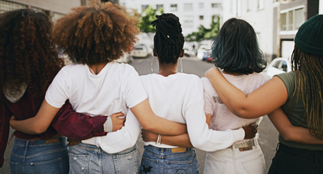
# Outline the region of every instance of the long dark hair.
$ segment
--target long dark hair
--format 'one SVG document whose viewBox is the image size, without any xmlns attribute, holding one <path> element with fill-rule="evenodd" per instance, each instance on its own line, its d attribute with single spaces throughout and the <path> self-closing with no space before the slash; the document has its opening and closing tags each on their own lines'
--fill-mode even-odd
<svg viewBox="0 0 323 174">
<path fill-rule="evenodd" d="M 156 20 L 152 22 L 153 26 L 156 26 L 156 33 L 154 37 L 154 49 L 155 53 L 157 53 L 159 60 L 160 64 L 167 64 L 171 63 L 173 64 L 177 63 L 177 61 L 180 55 L 183 48 L 184 42 L 184 37 L 182 33 L 182 30 L 181 25 L 179 21 L 179 18 L 173 14 L 169 13 L 165 13 L 159 16 L 155 16 L 158 18 Z"/>
<path fill-rule="evenodd" d="M 213 43 L 212 48 L 212 53 L 213 61 L 216 67 L 218 67 L 229 73 L 248 74 L 255 72 L 259 72 L 263 71 L 266 67 L 267 63 L 258 45 L 256 34 L 253 28 L 249 23 L 245 21 L 240 19 L 233 18 L 226 21 L 220 30 Z"/>
<path fill-rule="evenodd" d="M 59 59 L 56 49 L 50 37 L 50 32 L 51 34 L 53 24 L 45 14 L 41 13 L 37 13 L 31 9 L 21 9 L 19 10 L 10 11 L 0 14 L 0 91 L 3 92 L 3 85 L 8 83 L 11 84 L 10 88 L 14 91 L 20 91 L 19 86 L 22 84 L 26 84 L 31 92 L 32 96 L 36 102 L 41 103 L 46 91 L 54 76 L 60 69 L 63 65 L 63 61 Z"/>
</svg>

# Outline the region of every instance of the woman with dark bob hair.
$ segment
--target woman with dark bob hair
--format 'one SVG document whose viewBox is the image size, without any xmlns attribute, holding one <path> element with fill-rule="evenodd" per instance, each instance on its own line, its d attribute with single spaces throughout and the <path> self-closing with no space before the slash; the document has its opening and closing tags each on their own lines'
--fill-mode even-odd
<svg viewBox="0 0 323 174">
<path fill-rule="evenodd" d="M 45 95 L 47 89 L 55 75 L 59 71 L 63 65 L 63 61 L 59 59 L 54 45 L 50 37 L 50 33 L 52 29 L 52 23 L 46 15 L 42 13 L 37 13 L 33 10 L 29 9 L 21 9 L 7 12 L 0 14 L 0 98 L 1 103 L 0 108 L 0 158 L 1 167 L 4 160 L 3 156 L 7 144 L 9 132 L 9 119 L 13 114 L 17 120 L 21 120 L 33 117 L 37 112 Z M 47 173 L 51 172 L 58 173 L 68 173 L 68 159 L 65 138 L 59 136 L 55 130 L 50 126 L 47 130 L 40 134 L 29 134 L 18 131 L 14 131 L 15 140 L 10 159 L 10 163 L 11 173 Z"/>
<path fill-rule="evenodd" d="M 295 47 L 291 57 L 293 68 L 292 72 L 280 74 L 275 76 L 270 80 L 258 89 L 254 91 L 246 92 L 229 79 L 225 79 L 226 75 L 216 68 L 209 69 L 206 74 L 223 103 L 235 114 L 241 119 L 245 118 L 250 119 L 255 118 L 267 114 L 279 132 L 279 143 L 277 147 L 277 151 L 269 171 L 270 174 L 286 173 L 295 174 L 323 173 L 323 125 L 322 112 L 323 98 L 322 93 L 323 87 L 323 76 L 322 72 L 323 66 L 323 15 L 316 15 L 304 23 L 299 29 L 295 38 Z M 299 126 L 288 131 L 282 130 L 286 127 L 292 127 Z"/>
<path fill-rule="evenodd" d="M 90 7 L 84 6 L 76 8 L 69 14 L 58 20 L 54 28 L 52 33 L 55 44 L 66 53 L 74 64 L 68 65 L 62 68 L 56 76 L 46 92 L 45 99 L 39 111 L 35 117 L 23 121 L 11 120 L 10 125 L 17 130 L 32 134 L 36 132 L 41 132 L 45 131 L 53 119 L 55 115 L 68 98 L 74 110 L 80 113 L 85 113 L 93 116 L 98 115 L 110 115 L 117 112 L 125 113 L 127 117 L 124 128 L 116 132 L 109 133 L 105 136 L 99 136 L 87 139 L 69 149 L 70 169 L 70 173 L 79 173 L 96 171 L 99 173 L 134 173 L 139 170 L 139 151 L 136 145 L 135 145 L 140 132 L 140 125 L 147 130 L 157 133 L 169 135 L 181 134 L 186 132 L 186 126 L 163 119 L 157 116 L 153 113 L 148 101 L 146 92 L 143 87 L 138 74 L 132 66 L 125 64 L 119 64 L 113 61 L 123 56 L 123 52 L 128 52 L 136 40 L 135 35 L 140 31 L 136 26 L 137 20 L 128 15 L 120 5 L 109 3 L 95 3 Z M 109 124 L 104 126 L 104 130 L 108 130 L 113 127 Z M 67 124 L 59 129 L 68 129 L 69 125 Z M 82 127 L 78 130 L 82 132 Z"/>
</svg>

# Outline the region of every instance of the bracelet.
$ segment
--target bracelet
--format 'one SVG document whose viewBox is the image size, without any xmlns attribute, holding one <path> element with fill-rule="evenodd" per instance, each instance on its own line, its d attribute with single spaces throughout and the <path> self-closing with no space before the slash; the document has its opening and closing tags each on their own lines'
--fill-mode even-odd
<svg viewBox="0 0 323 174">
<path fill-rule="evenodd" d="M 157 139 L 156 144 L 159 145 L 161 144 L 161 141 L 162 135 L 160 134 L 159 133 Z"/>
</svg>

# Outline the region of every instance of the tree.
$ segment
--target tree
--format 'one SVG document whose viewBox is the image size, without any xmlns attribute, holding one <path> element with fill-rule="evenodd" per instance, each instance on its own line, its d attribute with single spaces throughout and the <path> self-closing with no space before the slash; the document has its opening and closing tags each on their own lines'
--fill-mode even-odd
<svg viewBox="0 0 323 174">
<path fill-rule="evenodd" d="M 156 15 L 164 13 L 163 12 L 163 8 L 158 9 L 153 9 L 152 6 L 148 6 L 150 7 L 146 8 L 139 19 L 139 21 L 138 26 L 141 32 L 148 33 L 154 32 L 156 31 L 155 27 L 152 26 L 151 22 L 155 20 L 156 20 Z"/>
<path fill-rule="evenodd" d="M 217 16 L 217 20 L 215 23 L 214 17 L 213 15 L 212 20 L 210 26 L 210 28 L 206 28 L 202 25 L 199 26 L 197 32 L 193 32 L 187 35 L 185 39 L 185 40 L 190 42 L 191 41 L 195 41 L 199 42 L 203 40 L 211 39 L 213 38 L 218 34 L 220 26 L 220 18 L 221 17 Z"/>
</svg>

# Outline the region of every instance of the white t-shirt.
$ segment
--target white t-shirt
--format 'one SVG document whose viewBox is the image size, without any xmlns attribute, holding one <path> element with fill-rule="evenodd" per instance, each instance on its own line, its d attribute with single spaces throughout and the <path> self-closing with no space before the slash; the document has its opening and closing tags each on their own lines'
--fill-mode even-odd
<svg viewBox="0 0 323 174">
<path fill-rule="evenodd" d="M 232 113 L 225 105 L 219 97 L 217 93 L 214 89 L 208 78 L 203 77 L 202 81 L 204 89 L 204 96 L 205 104 L 204 108 L 206 113 L 212 115 L 210 124 L 210 128 L 214 130 L 219 130 L 236 129 L 254 122 L 260 122 L 260 118 L 248 119 L 241 118 Z M 255 73 L 247 75 L 238 75 L 238 76 L 222 73 L 225 78 L 233 85 L 244 92 L 246 94 L 250 93 L 257 89 L 269 80 L 271 78 L 267 74 L 263 73 Z M 236 143 L 241 143 L 240 141 Z"/>
<path fill-rule="evenodd" d="M 243 129 L 235 130 L 236 131 L 228 130 L 219 132 L 208 129 L 208 124 L 207 126 L 204 110 L 203 87 L 200 78 L 195 75 L 179 73 L 165 77 L 158 74 L 153 74 L 141 76 L 141 80 L 148 95 L 149 102 L 155 114 L 169 120 L 181 123 L 187 123 L 187 129 L 192 145 L 195 147 L 205 151 L 213 151 L 229 147 L 233 142 L 244 139 L 244 133 Z M 177 147 L 163 144 L 158 145 L 154 142 L 145 142 L 145 145 L 151 145 L 163 148 L 170 148 Z"/>
<path fill-rule="evenodd" d="M 110 115 L 117 112 L 122 112 L 127 115 L 125 125 L 122 129 L 115 132 L 108 133 L 106 136 L 95 137 L 81 141 L 84 143 L 95 145 L 102 148 L 106 153 L 116 153 L 131 147 L 135 144 L 140 132 L 140 126 L 134 115 L 128 109 L 133 107 L 140 103 L 148 97 L 143 87 L 138 74 L 132 66 L 125 64 L 112 63 L 107 64 L 97 75 L 91 73 L 89 68 L 87 65 L 79 64 L 74 64 L 63 67 L 53 80 L 46 93 L 45 99 L 52 107 L 60 108 L 65 102 L 68 99 L 76 112 L 92 115 Z"/>
</svg>

